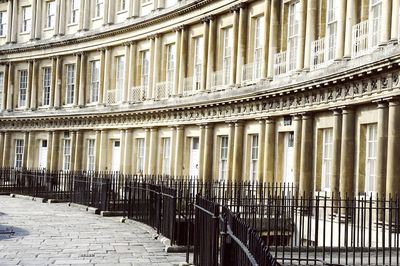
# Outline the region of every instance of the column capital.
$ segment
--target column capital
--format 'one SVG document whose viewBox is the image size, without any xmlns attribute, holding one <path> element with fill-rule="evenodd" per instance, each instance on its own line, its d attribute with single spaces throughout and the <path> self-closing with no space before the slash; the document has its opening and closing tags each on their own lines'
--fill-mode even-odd
<svg viewBox="0 0 400 266">
<path fill-rule="evenodd" d="M 395 106 L 400 105 L 400 97 L 390 97 L 386 98 L 383 100 L 387 101 L 389 106 Z"/>
<path fill-rule="evenodd" d="M 177 127 L 176 125 L 176 130 L 183 130 L 184 128 L 184 126 L 182 125 L 178 125 Z"/>
<path fill-rule="evenodd" d="M 108 47 L 103 47 L 97 48 L 97 51 L 100 52 L 105 51 L 110 49 L 110 47 L 106 46 Z"/>
<path fill-rule="evenodd" d="M 179 26 L 175 27 L 174 26 L 173 31 L 179 31 L 184 30 L 188 27 L 185 25 L 181 25 Z"/>
<path fill-rule="evenodd" d="M 293 114 L 291 115 L 293 119 L 293 121 L 297 121 L 302 119 L 302 114 L 300 113 L 295 113 L 297 114 Z"/>
<path fill-rule="evenodd" d="M 230 8 L 230 12 L 237 12 L 241 9 L 245 8 L 247 5 L 248 4 L 244 2 L 240 2 L 242 3 L 239 3 L 231 7 Z"/>
<path fill-rule="evenodd" d="M 126 41 L 128 42 L 124 42 L 123 45 L 125 46 L 129 46 L 137 43 L 134 41 Z"/>
<path fill-rule="evenodd" d="M 202 19 L 201 17 L 201 22 L 203 23 L 207 23 L 212 20 L 215 20 L 215 16 L 213 15 L 208 15 L 204 16 Z"/>
<path fill-rule="evenodd" d="M 343 111 L 342 112 L 343 115 L 350 114 L 354 113 L 354 109 L 349 106 L 344 106 L 339 108 Z"/>
</svg>

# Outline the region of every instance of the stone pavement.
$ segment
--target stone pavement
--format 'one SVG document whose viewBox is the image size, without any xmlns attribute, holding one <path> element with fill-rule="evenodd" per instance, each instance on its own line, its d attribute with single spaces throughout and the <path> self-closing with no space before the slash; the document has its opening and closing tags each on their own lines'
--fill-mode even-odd
<svg viewBox="0 0 400 266">
<path fill-rule="evenodd" d="M 0 231 L 10 227 L 16 232 L 13 236 L 0 234 L 0 265 L 108 265 L 177 265 L 185 261 L 185 254 L 169 254 L 164 251 L 164 245 L 159 241 L 152 238 L 155 231 L 143 224 L 137 222 L 123 223 L 119 222 L 120 218 L 114 217 L 104 217 L 86 212 L 76 207 L 69 207 L 64 203 L 51 204 L 43 203 L 5 196 L 0 196 Z"/>
</svg>

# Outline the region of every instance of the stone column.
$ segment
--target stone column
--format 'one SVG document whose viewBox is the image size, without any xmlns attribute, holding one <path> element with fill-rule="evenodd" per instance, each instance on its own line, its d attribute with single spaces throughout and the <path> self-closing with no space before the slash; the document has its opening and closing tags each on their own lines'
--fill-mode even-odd
<svg viewBox="0 0 400 266">
<path fill-rule="evenodd" d="M 181 58 L 180 54 L 181 48 L 181 32 L 180 28 L 175 28 L 175 34 L 176 38 L 175 45 L 175 53 L 176 57 L 175 64 L 175 72 L 174 83 L 173 94 L 176 95 L 179 93 L 180 83 L 180 62 Z"/>
<path fill-rule="evenodd" d="M 57 82 L 56 81 L 57 61 L 57 58 L 53 57 L 54 58 L 51 58 L 52 63 L 51 70 L 51 79 L 50 96 L 49 107 L 52 108 L 54 107 L 54 101 L 55 95 L 54 97 L 56 85 Z"/>
<path fill-rule="evenodd" d="M 208 45 L 207 64 L 207 73 L 206 90 L 210 90 L 212 85 L 213 74 L 215 70 L 215 59 L 216 45 L 217 27 L 216 18 L 210 15 L 209 20 L 209 35 L 208 44 L 205 43 L 204 45 Z"/>
<path fill-rule="evenodd" d="M 270 27 L 270 20 L 272 15 L 271 12 L 271 2 L 274 0 L 264 0 L 264 28 L 263 37 L 264 41 L 263 48 L 263 55 L 262 74 L 262 78 L 267 78 L 268 74 L 269 51 L 269 47 Z"/>
<path fill-rule="evenodd" d="M 389 41 L 391 38 L 391 31 L 392 5 L 392 1 L 394 0 L 382 0 L 382 16 L 380 36 L 380 44 L 382 45 L 386 45 Z M 397 18 L 399 15 L 399 9 L 396 9 L 395 14 L 396 12 Z"/>
<path fill-rule="evenodd" d="M 74 149 L 75 149 L 74 165 L 74 169 L 75 171 L 84 169 L 83 168 L 82 165 L 82 160 L 83 148 L 82 150 L 83 144 L 83 133 L 81 130 L 77 130 L 76 132 L 75 145 Z"/>
<path fill-rule="evenodd" d="M 4 144 L 5 144 L 4 142 L 5 138 L 5 134 L 4 132 L 0 132 L 0 167 L 4 167 L 2 166 L 3 158 Z"/>
<path fill-rule="evenodd" d="M 227 181 L 230 182 L 235 182 L 235 179 L 233 175 L 234 155 L 234 144 L 235 128 L 234 123 L 229 123 L 229 127 L 228 146 L 228 152 L 227 171 Z"/>
<path fill-rule="evenodd" d="M 76 137 L 75 131 L 71 131 L 69 132 L 71 141 L 70 149 L 71 148 L 70 152 L 71 152 L 70 166 L 70 170 L 73 171 L 75 168 L 75 164 L 74 166 L 76 154 L 75 155 Z"/>
<path fill-rule="evenodd" d="M 311 49 L 311 43 L 316 40 L 316 36 L 317 22 L 316 24 L 318 8 L 317 7 L 317 0 L 307 0 L 307 10 L 306 27 L 305 31 L 306 31 L 304 51 L 304 67 L 305 71 L 310 69 Z"/>
<path fill-rule="evenodd" d="M 81 64 L 81 56 L 83 56 L 79 53 L 78 53 L 74 56 L 76 56 L 75 71 L 75 88 L 74 95 L 73 106 L 76 107 L 79 105 L 80 84 Z"/>
<path fill-rule="evenodd" d="M 202 71 L 201 90 L 205 90 L 207 86 L 207 65 L 208 53 L 209 33 L 209 18 L 207 17 L 202 19 L 203 27 L 203 37 L 204 43 L 203 48 L 202 67 Z"/>
<path fill-rule="evenodd" d="M 182 94 L 183 92 L 184 80 L 186 77 L 186 69 L 188 53 L 187 54 L 188 39 L 188 35 L 186 27 L 182 27 L 181 30 L 181 45 L 180 43 L 181 50 L 180 54 L 179 71 L 179 83 L 178 94 Z"/>
<path fill-rule="evenodd" d="M 293 161 L 294 160 L 293 164 L 294 184 L 296 190 L 300 191 L 300 183 L 301 153 L 301 149 L 302 129 L 302 121 L 301 116 L 297 115 L 293 117 L 294 138 Z"/>
<path fill-rule="evenodd" d="M 246 4 L 242 3 L 240 6 L 239 22 L 238 29 L 238 48 L 236 66 L 237 64 L 236 75 L 236 82 L 234 83 L 239 83 L 242 81 L 243 71 L 243 67 L 246 63 L 246 55 L 248 32 L 248 27 L 247 23 L 248 19 L 248 10 Z M 232 63 L 235 64 L 235 61 Z"/>
<path fill-rule="evenodd" d="M 98 171 L 103 171 L 107 170 L 107 161 L 108 141 L 108 134 L 106 130 L 102 129 L 100 132 L 100 137 L 99 146 L 95 145 L 100 149 L 96 150 L 96 154 L 98 151 L 99 157 Z"/>
<path fill-rule="evenodd" d="M 330 186 L 331 186 L 331 191 L 335 193 L 339 192 L 340 169 L 341 153 L 341 149 L 342 121 L 342 117 L 341 110 L 337 109 L 333 111 L 334 120 L 333 131 L 332 155 L 332 178 Z"/>
<path fill-rule="evenodd" d="M 130 44 L 129 68 L 129 72 L 128 77 L 129 75 L 128 81 L 128 85 L 127 102 L 129 101 L 129 89 L 135 86 L 136 74 L 136 68 L 135 68 L 137 61 L 137 47 L 136 43 L 132 42 Z"/>
<path fill-rule="evenodd" d="M 386 185 L 387 155 L 388 135 L 388 106 L 386 102 L 378 102 L 378 114 L 377 137 L 377 145 L 376 160 L 376 164 L 374 186 L 376 188 L 376 192 L 380 195 L 385 195 Z"/>
<path fill-rule="evenodd" d="M 352 29 L 353 25 L 355 25 L 357 21 L 357 14 L 356 1 L 348 0 L 347 0 L 346 19 L 346 25 L 345 42 L 344 57 L 348 59 L 351 58 L 352 48 Z"/>
<path fill-rule="evenodd" d="M 154 64 L 155 52 L 155 41 L 156 37 L 154 36 L 150 36 L 148 39 L 150 43 L 150 47 L 149 51 L 150 55 L 149 66 L 149 74 L 148 91 L 145 92 L 146 98 L 147 99 L 151 99 L 155 96 L 153 94 L 154 78 L 154 74 L 155 68 Z"/>
<path fill-rule="evenodd" d="M 14 78 L 15 80 L 14 73 L 14 65 L 11 63 L 9 63 L 8 71 L 9 69 L 8 76 L 7 95 L 7 111 L 12 111 L 13 109 L 13 105 L 14 87 Z"/>
<path fill-rule="evenodd" d="M 210 182 L 214 179 L 212 179 L 213 163 L 213 153 L 214 143 L 213 139 L 214 135 L 213 125 L 205 125 L 205 136 L 204 134 L 205 142 L 204 152 L 203 163 L 203 181 L 208 182 L 206 181 Z"/>
<path fill-rule="evenodd" d="M 55 19 L 55 23 L 53 36 L 57 36 L 59 33 L 60 17 L 60 5 L 61 0 L 56 0 L 55 3 L 56 1 L 56 6 Z"/>
<path fill-rule="evenodd" d="M 158 143 L 158 129 L 156 128 L 151 128 L 150 131 L 150 146 L 149 163 L 149 174 L 154 175 L 157 173 L 157 163 Z"/>
<path fill-rule="evenodd" d="M 125 154 L 126 140 L 125 129 L 121 129 L 120 132 L 120 157 L 119 168 L 118 170 L 120 174 L 123 174 L 126 167 L 124 166 L 125 160 Z M 113 157 L 114 155 L 112 154 L 111 156 Z M 111 160 L 112 162 L 112 159 Z"/>
<path fill-rule="evenodd" d="M 31 101 L 32 83 L 32 79 L 33 63 L 34 62 L 30 61 L 28 63 L 28 71 L 27 84 L 26 95 L 25 106 L 25 110 L 29 110 L 30 108 Z"/>
<path fill-rule="evenodd" d="M 131 129 L 126 129 L 125 132 L 125 141 L 124 154 L 123 159 L 124 157 L 122 173 L 125 174 L 132 174 L 132 161 L 133 155 L 132 157 L 133 152 L 132 147 L 133 149 L 133 130 Z"/>
<path fill-rule="evenodd" d="M 346 1 L 348 0 L 337 0 L 339 1 L 337 15 L 337 28 L 336 43 L 335 60 L 340 60 L 343 58 L 344 54 L 344 43 L 346 32 L 345 33 L 346 25 Z"/>
<path fill-rule="evenodd" d="M 302 131 L 301 146 L 300 169 L 300 187 L 299 192 L 308 196 L 312 195 L 314 190 L 313 165 L 313 116 L 306 114 L 302 116 Z"/>
<path fill-rule="evenodd" d="M 350 109 L 343 109 L 342 132 L 341 150 L 340 171 L 340 190 L 342 197 L 346 197 L 346 192 L 349 197 L 353 196 L 354 192 L 354 163 L 355 141 L 355 122 L 354 111 Z"/>
<path fill-rule="evenodd" d="M 4 74 L 3 87 L 2 98 L 1 103 L 0 101 L 1 107 L 0 112 L 2 112 L 6 110 L 7 98 L 8 87 L 9 81 L 9 64 L 7 63 L 5 64 L 4 65 Z M 0 163 L 2 162 L 1 160 Z"/>
<path fill-rule="evenodd" d="M 267 118 L 265 122 L 265 130 L 264 155 L 264 176 L 263 181 L 266 182 L 270 183 L 274 182 L 275 178 L 275 122 L 274 118 Z"/>
<path fill-rule="evenodd" d="M 90 0 L 84 0 L 84 8 L 83 11 L 85 11 L 80 13 L 84 13 L 83 22 L 82 30 L 85 31 L 89 30 L 90 24 L 91 15 L 90 14 L 91 7 Z"/>
<path fill-rule="evenodd" d="M 125 57 L 124 76 L 124 85 L 122 97 L 122 103 L 127 103 L 128 101 L 128 92 L 130 87 L 131 77 L 130 78 L 131 71 L 134 72 L 131 69 L 132 64 L 130 56 L 131 56 L 131 50 L 132 48 L 130 43 L 126 43 L 125 46 Z"/>
<path fill-rule="evenodd" d="M 199 139 L 199 164 L 198 168 L 199 170 L 199 174 L 198 178 L 201 180 L 203 180 L 203 174 L 204 174 L 203 170 L 204 158 L 205 140 L 205 125 L 199 125 L 199 132 L 200 130 Z"/>
<path fill-rule="evenodd" d="M 34 30 L 35 34 L 35 39 L 37 39 L 37 40 L 41 38 L 42 24 L 42 19 L 36 19 L 34 24 L 32 24 L 32 30 Z M 38 18 L 42 18 L 42 5 L 40 4 L 37 5 L 36 16 Z M 31 22 L 33 23 L 33 21 Z"/>
<path fill-rule="evenodd" d="M 264 148 L 266 146 L 265 143 L 265 120 L 262 119 L 258 121 L 259 123 L 259 127 L 258 146 L 258 155 L 257 174 L 257 182 L 263 183 L 264 169 L 264 155 L 266 151 Z"/>
<path fill-rule="evenodd" d="M 79 14 L 78 27 L 78 31 L 82 31 L 85 27 L 85 22 L 84 24 L 85 16 L 86 15 L 84 11 L 85 9 L 85 2 L 86 1 L 82 0 L 80 2 Z"/>
<path fill-rule="evenodd" d="M 110 5 L 109 0 L 104 0 L 104 5 L 103 20 L 103 26 L 104 26 L 108 25 L 108 21 L 109 17 L 108 18 L 109 7 Z"/>
<path fill-rule="evenodd" d="M 48 170 L 50 170 L 51 166 L 51 157 L 52 153 L 53 139 L 52 131 L 48 131 L 50 132 L 47 132 L 47 146 L 46 163 L 46 167 L 44 167 Z"/>
<path fill-rule="evenodd" d="M 280 11 L 281 1 L 279 0 L 271 0 L 271 13 L 270 18 L 269 39 L 268 62 L 267 73 L 267 77 L 268 79 L 272 79 L 274 72 L 273 65 L 274 67 L 274 56 L 278 51 L 278 37 L 280 29 L 280 20 L 279 22 Z"/>
<path fill-rule="evenodd" d="M 65 35 L 65 28 L 66 18 L 64 16 L 66 13 L 66 5 L 65 0 L 60 0 L 60 13 L 58 14 L 58 18 L 55 19 L 58 21 L 59 21 L 58 34 L 61 36 Z"/>
<path fill-rule="evenodd" d="M 176 128 L 174 127 L 170 127 L 171 133 L 171 145 L 170 147 L 171 151 L 170 168 L 170 175 L 174 175 L 175 171 L 175 162 L 177 154 L 175 153 L 176 141 Z"/>
<path fill-rule="evenodd" d="M 52 171 L 58 170 L 58 163 L 59 151 L 60 135 L 60 131 L 52 131 L 52 137 L 51 154 L 51 158 L 50 165 L 49 169 Z"/>
<path fill-rule="evenodd" d="M 31 6 L 32 13 L 31 16 L 31 24 L 32 26 L 30 34 L 30 39 L 31 41 L 35 39 L 35 26 L 37 18 L 36 14 L 37 10 L 37 2 L 39 1 L 33 0 Z M 43 3 L 40 0 L 39 5 Z M 40 19 L 41 19 L 41 17 L 37 17 Z M 57 2 L 60 0 L 56 1 Z M 57 26 L 57 21 L 56 24 Z"/>
<path fill-rule="evenodd" d="M 10 167 L 10 161 L 11 153 L 10 155 L 11 147 L 11 132 L 6 131 L 4 134 L 4 144 L 2 166 L 5 167 Z"/>
<path fill-rule="evenodd" d="M 183 170 L 183 156 L 184 150 L 183 152 L 184 142 L 184 127 L 182 126 L 177 126 L 176 129 L 176 139 L 175 156 L 176 154 L 175 163 L 175 171 L 174 175 L 177 177 L 182 176 Z"/>
<path fill-rule="evenodd" d="M 12 17 L 12 23 L 8 24 L 9 27 L 11 27 L 11 42 L 16 44 L 17 40 L 18 23 L 18 1 L 16 0 L 11 0 L 13 1 L 12 8 L 12 14 L 11 19 Z M 31 26 L 34 27 L 34 25 Z"/>
<path fill-rule="evenodd" d="M 98 106 L 100 106 L 104 104 L 104 91 L 105 73 L 105 49 L 100 49 L 100 64 L 99 83 Z"/>
<path fill-rule="evenodd" d="M 101 140 L 101 130 L 96 130 L 95 133 L 95 169 L 96 171 L 100 171 L 100 158 Z"/>
<path fill-rule="evenodd" d="M 139 17 L 140 13 L 140 0 L 131 0 L 133 1 L 132 6 L 131 16 L 134 18 Z"/>
<path fill-rule="evenodd" d="M 103 83 L 103 87 L 100 86 L 100 91 L 104 92 L 103 93 L 103 102 L 98 102 L 101 104 L 107 104 L 107 92 L 110 88 L 110 75 L 107 73 L 111 73 L 111 48 L 107 47 L 105 51 L 105 55 L 104 62 L 105 62 L 104 67 L 100 67 L 105 69 L 104 70 L 103 72 L 102 68 L 100 71 L 104 78 Z"/>
<path fill-rule="evenodd" d="M 31 84 L 32 82 L 30 101 L 30 109 L 32 110 L 36 110 L 38 105 L 38 82 L 39 78 L 38 71 L 38 62 L 35 60 L 33 60 L 32 65 L 32 73 Z M 28 96 L 27 99 L 29 99 Z"/>
<path fill-rule="evenodd" d="M 115 9 L 116 3 L 112 4 L 113 3 L 109 3 L 107 14 L 108 18 L 107 21 L 108 25 L 110 25 L 114 23 L 114 19 Z M 104 0 L 107 1 L 111 1 L 109 0 Z"/>
<path fill-rule="evenodd" d="M 162 39 L 161 35 L 156 35 L 154 42 L 154 56 L 153 61 L 151 61 L 152 66 L 153 70 L 153 84 L 152 88 L 153 92 L 153 98 L 157 98 L 157 93 L 156 88 L 157 84 L 160 80 L 161 66 L 161 53 L 162 47 L 161 41 L 162 43 Z"/>
<path fill-rule="evenodd" d="M 87 57 L 85 53 L 82 53 L 81 55 L 80 66 L 79 85 L 79 95 L 78 104 L 81 108 L 85 106 L 85 102 L 86 86 L 86 78 L 88 74 L 87 67 Z"/>
<path fill-rule="evenodd" d="M 36 167 L 37 169 L 38 165 L 34 165 L 35 153 L 37 147 L 35 137 L 35 133 L 36 132 L 32 131 L 30 132 L 26 132 L 24 138 L 24 143 L 23 166 L 24 166 L 31 169 Z"/>
<path fill-rule="evenodd" d="M 299 7 L 300 19 L 298 27 L 298 33 L 299 31 L 297 43 L 298 42 L 296 62 L 296 69 L 297 71 L 301 71 L 303 69 L 304 65 L 305 47 L 306 23 L 306 10 L 307 0 L 300 0 L 299 3 Z"/>
<path fill-rule="evenodd" d="M 150 148 L 151 150 L 150 143 L 150 134 L 151 136 L 150 128 L 145 128 L 145 145 L 144 150 L 145 148 L 144 161 L 144 166 L 143 173 L 146 174 L 150 174 Z"/>
<path fill-rule="evenodd" d="M 391 194 L 392 196 L 399 195 L 400 191 L 400 165 L 399 161 L 400 141 L 400 120 L 399 116 L 400 112 L 400 101 L 397 99 L 393 99 L 389 101 L 388 120 L 388 134 L 387 157 L 387 164 L 386 193 L 387 195 Z"/>
<path fill-rule="evenodd" d="M 56 59 L 56 63 L 55 68 L 56 69 L 55 74 L 54 91 L 54 108 L 58 109 L 61 105 L 61 101 L 62 81 L 62 59 L 59 55 Z M 51 96 L 51 100 L 53 97 L 53 96 Z"/>
<path fill-rule="evenodd" d="M 233 169 L 232 173 L 234 182 L 239 182 L 243 181 L 242 171 L 243 157 L 243 131 L 244 131 L 242 122 L 236 122 L 235 125 L 234 141 L 233 158 L 233 163 L 232 167 Z"/>
<path fill-rule="evenodd" d="M 397 11 L 399 10 L 399 0 L 392 0 L 392 10 L 393 10 L 391 18 L 391 36 L 390 41 L 393 42 L 398 42 L 399 30 L 399 15 Z"/>
<path fill-rule="evenodd" d="M 13 16 L 8 15 L 13 13 L 13 1 L 8 1 L 7 6 L 7 15 L 8 13 L 7 20 L 7 29 L 6 42 L 7 44 L 11 42 L 12 30 L 13 26 L 12 22 Z M 15 27 L 18 24 L 14 24 Z"/>
<path fill-rule="evenodd" d="M 240 6 L 242 5 L 237 5 L 239 6 L 235 6 L 232 8 L 233 16 L 233 27 L 232 29 L 233 33 L 233 37 L 232 58 L 231 71 L 230 84 L 228 84 L 232 86 L 236 84 L 236 82 L 237 64 L 234 62 L 237 62 L 238 54 L 238 44 L 239 16 L 240 11 L 241 13 Z"/>
</svg>

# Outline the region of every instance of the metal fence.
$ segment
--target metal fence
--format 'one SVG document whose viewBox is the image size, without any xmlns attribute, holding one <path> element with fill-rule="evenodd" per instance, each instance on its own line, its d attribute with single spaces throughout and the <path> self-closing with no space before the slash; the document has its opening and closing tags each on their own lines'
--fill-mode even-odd
<svg viewBox="0 0 400 266">
<path fill-rule="evenodd" d="M 171 239 L 172 244 L 194 246 L 194 262 L 198 265 L 271 265 L 287 264 L 368 265 L 399 265 L 400 241 L 400 204 L 397 196 L 359 195 L 351 196 L 336 194 L 299 195 L 295 193 L 295 188 L 287 184 L 204 182 L 188 177 L 147 176 L 124 175 L 108 172 L 71 172 L 0 168 L 0 193 L 16 193 L 38 197 L 68 201 L 94 207 L 100 211 L 111 212 L 137 220 L 156 228 L 158 232 Z"/>
</svg>

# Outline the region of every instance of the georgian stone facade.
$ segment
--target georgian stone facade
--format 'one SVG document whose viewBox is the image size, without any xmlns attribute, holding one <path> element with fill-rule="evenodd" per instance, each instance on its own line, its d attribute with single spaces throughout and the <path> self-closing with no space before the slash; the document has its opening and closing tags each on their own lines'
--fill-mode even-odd
<svg viewBox="0 0 400 266">
<path fill-rule="evenodd" d="M 321 191 L 400 193 L 400 99 L 399 62 L 400 58 L 399 31 L 399 0 L 300 0 L 296 1 L 264 0 L 244 1 L 222 0 L 209 1 L 141 0 L 74 0 L 0 1 L 0 148 L 0 161 L 3 166 L 73 170 L 105 170 L 126 173 L 189 175 L 207 179 L 235 181 L 294 182 L 301 192 Z"/>
</svg>

